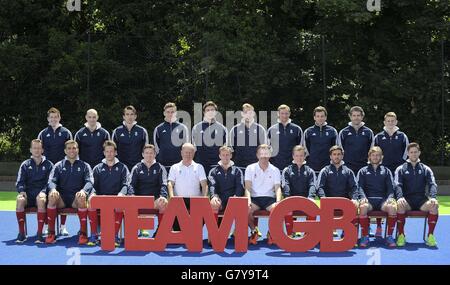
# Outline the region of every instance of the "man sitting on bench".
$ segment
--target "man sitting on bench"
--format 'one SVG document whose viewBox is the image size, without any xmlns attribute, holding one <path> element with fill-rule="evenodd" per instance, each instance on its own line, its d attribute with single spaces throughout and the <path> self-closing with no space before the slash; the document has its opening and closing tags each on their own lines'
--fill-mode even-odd
<svg viewBox="0 0 450 285">
<path fill-rule="evenodd" d="M 368 153 L 369 165 L 360 169 L 357 175 L 358 184 L 361 197 L 359 208 L 360 212 L 359 219 L 361 226 L 361 234 L 360 247 L 367 247 L 369 242 L 369 219 L 367 215 L 368 211 L 382 211 L 388 213 L 387 222 L 388 226 L 386 242 L 389 247 L 395 247 L 396 245 L 394 238 L 392 236 L 396 221 L 397 204 L 394 197 L 392 173 L 386 166 L 380 165 L 384 154 L 379 146 L 371 147 Z"/>
<path fill-rule="evenodd" d="M 215 213 L 226 208 L 229 198 L 237 196 L 237 197 L 244 196 L 243 173 L 231 160 L 232 156 L 232 149 L 228 146 L 223 146 L 219 148 L 219 154 L 220 160 L 217 166 L 211 169 L 208 176 L 208 182 L 210 195 L 211 199 L 210 203 Z M 218 218 L 217 220 L 219 225 L 222 219 Z"/>
<path fill-rule="evenodd" d="M 298 145 L 292 149 L 292 163 L 283 170 L 281 177 L 281 184 L 284 198 L 296 196 L 305 197 L 313 201 L 316 193 L 316 179 L 314 170 L 306 164 L 306 150 L 304 146 Z M 301 233 L 293 233 L 293 228 L 294 218 L 292 214 L 285 216 L 286 230 L 288 235 L 294 237 L 302 237 Z M 317 218 L 313 216 L 308 216 L 307 220 L 314 220 Z"/>
<path fill-rule="evenodd" d="M 155 146 L 151 144 L 146 144 L 144 147 L 142 152 L 143 160 L 134 166 L 131 172 L 131 179 L 129 193 L 130 195 L 143 196 L 154 196 L 154 208 L 158 210 L 158 228 L 161 223 L 164 212 L 168 204 L 167 173 L 166 168 L 161 164 L 156 161 L 156 153 Z M 144 230 L 139 230 L 139 237 L 149 237 L 148 231 Z M 157 230 L 156 230 L 152 237 L 156 235 Z"/>
<path fill-rule="evenodd" d="M 43 146 L 42 141 L 38 139 L 34 139 L 31 143 L 30 150 L 32 156 L 21 164 L 17 177 L 16 188 L 18 192 L 16 203 L 16 214 L 19 227 L 19 232 L 16 243 L 22 243 L 26 241 L 25 226 L 25 207 L 38 207 L 37 218 L 38 224 L 37 237 L 35 243 L 43 243 L 44 239 L 42 233 L 44 224 L 46 217 L 46 191 L 49 174 L 53 168 L 53 163 L 46 159 L 43 155 Z"/>
<path fill-rule="evenodd" d="M 269 161 L 271 154 L 271 148 L 266 144 L 260 144 L 255 152 L 259 162 L 251 164 L 246 168 L 245 175 L 245 191 L 248 198 L 249 212 L 249 226 L 251 230 L 251 235 L 249 240 L 249 244 L 257 244 L 258 234 L 255 224 L 254 212 L 261 209 L 271 212 L 277 204 L 282 198 L 282 194 L 280 186 L 280 170 L 274 166 Z M 273 243 L 270 232 L 267 232 L 267 242 L 270 246 Z"/>
<path fill-rule="evenodd" d="M 434 231 L 438 218 L 437 184 L 436 184 L 433 172 L 428 166 L 420 162 L 419 158 L 421 153 L 419 144 L 415 143 L 410 143 L 407 147 L 407 152 L 409 159 L 402 165 L 397 168 L 395 174 L 395 180 L 398 209 L 398 218 L 397 225 L 399 235 L 397 239 L 397 246 L 401 247 L 405 245 L 406 241 L 404 232 L 404 228 L 406 217 L 406 212 L 411 210 L 416 211 L 418 210 L 428 212 L 428 221 L 429 231 L 426 240 L 426 244 L 431 247 L 436 247 L 437 245 L 434 235 Z M 429 189 L 429 197 L 427 196 L 426 191 L 427 185 Z"/>
<path fill-rule="evenodd" d="M 79 151 L 77 141 L 70 140 L 65 143 L 65 151 L 66 157 L 62 160 L 56 163 L 49 177 L 48 190 L 49 188 L 48 199 L 48 204 L 47 209 L 49 233 L 45 241 L 48 245 L 56 242 L 55 227 L 55 222 L 57 214 L 57 209 L 61 208 L 70 207 L 78 209 L 78 215 L 80 222 L 79 241 L 77 242 L 81 245 L 88 243 L 87 230 L 87 198 L 93 187 L 93 173 L 91 168 L 86 162 L 79 160 L 78 155 Z"/>
<path fill-rule="evenodd" d="M 94 186 L 89 197 L 89 202 L 95 195 L 110 195 L 125 196 L 128 192 L 128 185 L 129 171 L 125 164 L 121 162 L 117 159 L 117 147 L 115 142 L 111 140 L 106 140 L 103 145 L 103 152 L 105 157 L 102 162 L 96 165 L 93 170 Z M 97 209 L 89 208 L 88 213 L 90 223 L 91 233 L 88 244 L 86 245 L 93 246 L 97 245 L 98 241 L 97 225 L 98 225 Z M 118 236 L 118 232 L 123 218 L 123 212 L 119 210 L 116 210 L 115 215 L 115 235 L 116 237 L 115 246 L 119 248 L 121 241 Z"/>
<path fill-rule="evenodd" d="M 325 197 L 343 197 L 343 198 L 351 199 L 357 210 L 359 205 L 358 200 L 360 195 L 353 171 L 345 165 L 343 160 L 344 152 L 343 147 L 336 145 L 330 148 L 329 153 L 331 162 L 321 170 L 318 177 L 317 194 L 320 198 Z M 354 223 L 357 227 L 357 218 L 355 215 Z M 335 231 L 333 236 L 337 237 L 337 233 Z"/>
</svg>

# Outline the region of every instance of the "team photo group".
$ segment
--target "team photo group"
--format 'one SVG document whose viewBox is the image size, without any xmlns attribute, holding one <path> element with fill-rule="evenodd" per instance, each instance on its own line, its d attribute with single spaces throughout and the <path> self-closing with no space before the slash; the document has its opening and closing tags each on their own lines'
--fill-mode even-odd
<svg viewBox="0 0 450 285">
<path fill-rule="evenodd" d="M 183 124 L 177 117 L 177 105 L 169 102 L 162 109 L 165 119 L 151 132 L 137 123 L 138 113 L 134 106 L 126 106 L 123 110 L 123 123 L 110 132 L 101 126 L 98 112 L 94 108 L 86 111 L 84 126 L 73 133 L 61 124 L 62 114 L 54 106 L 47 111 L 48 125 L 30 143 L 31 157 L 22 162 L 18 172 L 16 184 L 17 193 L 16 212 L 19 232 L 15 243 L 27 243 L 26 214 L 28 209 L 35 208 L 38 226 L 35 243 L 54 244 L 59 236 L 67 236 L 72 229 L 65 227 L 66 216 L 58 211 L 64 208 L 75 208 L 79 219 L 78 245 L 97 246 L 101 243 L 101 228 L 97 209 L 90 207 L 90 201 L 95 195 L 140 196 L 155 196 L 154 208 L 158 210 L 158 226 L 164 217 L 164 212 L 173 197 L 183 197 L 188 211 L 191 197 L 208 197 L 218 223 L 230 197 L 248 197 L 249 244 L 256 245 L 263 234 L 258 230 L 258 218 L 253 214 L 259 210 L 271 211 L 286 197 L 299 196 L 314 200 L 326 197 L 342 197 L 351 200 L 356 207 L 355 226 L 361 229 L 356 247 L 366 248 L 370 245 L 371 237 L 383 238 L 382 219 L 376 218 L 376 230 L 372 233 L 370 211 L 383 211 L 386 215 L 385 243 L 389 247 L 404 247 L 406 243 L 405 222 L 408 211 L 427 211 L 428 231 L 424 240 L 428 247 L 437 247 L 434 231 L 438 218 L 437 185 L 431 168 L 420 161 L 421 149 L 419 142 L 410 142 L 407 135 L 399 129 L 396 114 L 388 111 L 381 120 L 384 124 L 383 129 L 375 132 L 364 123 L 365 112 L 361 106 L 352 106 L 348 113 L 350 123 L 339 131 L 327 123 L 327 110 L 320 105 L 311 111 L 313 125 L 304 129 L 290 120 L 291 111 L 288 105 L 280 105 L 277 109 L 278 122 L 267 128 L 256 122 L 256 111 L 250 103 L 243 104 L 238 123 L 229 127 L 222 124 L 218 118 L 218 107 L 212 100 L 203 104 L 203 120 L 193 126 Z M 294 239 L 302 239 L 307 233 L 294 232 L 295 216 L 285 216 L 285 234 Z M 121 247 L 123 242 L 120 232 L 125 213 L 117 208 L 115 214 L 116 247 Z M 151 235 L 147 229 L 141 229 L 137 234 L 142 238 L 156 237 L 158 229 Z M 275 243 L 268 230 L 266 235 L 268 244 Z M 175 221 L 172 231 L 180 231 L 180 225 Z M 306 220 L 315 220 L 321 217 L 307 216 Z M 60 227 L 56 220 L 61 215 Z M 335 238 L 341 237 L 336 230 Z"/>
</svg>

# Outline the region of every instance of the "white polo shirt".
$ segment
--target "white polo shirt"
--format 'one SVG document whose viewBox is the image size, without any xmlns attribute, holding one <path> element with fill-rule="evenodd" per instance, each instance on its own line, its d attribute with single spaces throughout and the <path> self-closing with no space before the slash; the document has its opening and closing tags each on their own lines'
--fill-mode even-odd
<svg viewBox="0 0 450 285">
<path fill-rule="evenodd" d="M 245 181 L 251 181 L 252 185 L 251 193 L 251 197 L 276 197 L 275 188 L 273 187 L 277 184 L 280 185 L 281 181 L 281 177 L 280 172 L 278 168 L 269 163 L 269 167 L 264 171 L 257 162 L 248 166 L 245 171 Z"/>
<path fill-rule="evenodd" d="M 168 180 L 175 182 L 174 189 L 174 195 L 176 196 L 185 197 L 200 196 L 202 195 L 200 181 L 207 180 L 206 176 L 205 171 L 202 165 L 192 161 L 191 166 L 185 166 L 182 162 L 172 165 L 169 172 Z"/>
</svg>

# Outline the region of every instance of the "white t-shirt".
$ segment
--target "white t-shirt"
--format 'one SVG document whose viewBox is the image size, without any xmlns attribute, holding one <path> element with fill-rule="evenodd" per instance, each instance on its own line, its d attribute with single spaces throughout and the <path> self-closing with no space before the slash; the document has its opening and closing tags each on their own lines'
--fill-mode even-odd
<svg viewBox="0 0 450 285">
<path fill-rule="evenodd" d="M 206 176 L 205 171 L 202 165 L 197 163 L 193 161 L 190 166 L 185 166 L 180 162 L 171 166 L 169 173 L 168 180 L 175 182 L 174 189 L 174 195 L 176 196 L 185 197 L 200 196 L 202 195 L 200 181 L 207 180 Z"/>
<path fill-rule="evenodd" d="M 245 172 L 245 181 L 251 181 L 252 185 L 251 193 L 251 197 L 276 197 L 275 189 L 274 186 L 281 183 L 281 179 L 280 172 L 278 168 L 269 163 L 269 167 L 264 171 L 257 162 L 248 166 Z"/>
</svg>

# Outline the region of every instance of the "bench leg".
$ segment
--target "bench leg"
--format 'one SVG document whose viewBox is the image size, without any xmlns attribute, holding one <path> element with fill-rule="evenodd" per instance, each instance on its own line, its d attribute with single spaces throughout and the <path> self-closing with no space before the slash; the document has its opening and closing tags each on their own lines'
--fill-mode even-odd
<svg viewBox="0 0 450 285">
<path fill-rule="evenodd" d="M 384 239 L 386 239 L 387 235 L 388 227 L 388 223 L 387 219 L 389 218 L 384 218 L 386 219 L 385 222 L 385 227 L 384 232 L 385 230 L 384 235 Z"/>
<path fill-rule="evenodd" d="M 358 220 L 357 226 L 356 224 L 357 234 L 357 240 L 359 240 L 360 236 L 360 224 Z M 370 228 L 370 224 L 369 222 L 369 226 Z M 359 220 L 359 218 L 357 219 Z"/>
<path fill-rule="evenodd" d="M 101 231 L 101 227 L 100 222 L 101 219 L 99 213 L 97 216 L 97 235 L 100 235 Z"/>
<path fill-rule="evenodd" d="M 27 227 L 27 215 L 25 212 L 24 217 L 24 224 L 25 236 L 28 236 Z"/>
<path fill-rule="evenodd" d="M 124 230 L 125 224 L 124 226 L 125 221 L 123 218 L 122 221 L 119 231 L 119 236 L 120 240 L 123 240 L 124 234 Z"/>
<path fill-rule="evenodd" d="M 56 224 L 55 237 L 58 237 L 60 229 L 60 216 L 58 213 L 56 216 Z"/>
<path fill-rule="evenodd" d="M 423 238 L 424 242 L 426 241 L 426 233 L 427 223 L 428 217 L 425 217 L 424 222 Z"/>
<path fill-rule="evenodd" d="M 398 225 L 397 227 L 398 223 L 398 220 L 395 227 L 395 237 L 396 241 L 398 237 Z"/>
</svg>

